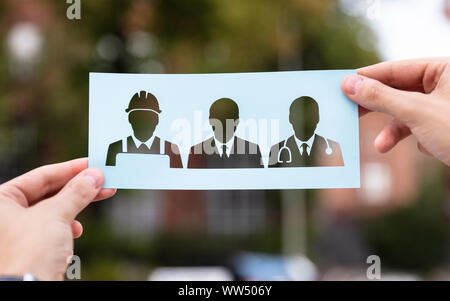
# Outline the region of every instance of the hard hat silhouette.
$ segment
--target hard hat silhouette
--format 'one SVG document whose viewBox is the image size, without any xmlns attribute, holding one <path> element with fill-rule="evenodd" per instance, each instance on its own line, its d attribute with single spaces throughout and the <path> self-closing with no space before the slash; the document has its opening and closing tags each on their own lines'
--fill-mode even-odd
<svg viewBox="0 0 450 301">
<path fill-rule="evenodd" d="M 140 91 L 139 93 L 134 94 L 134 95 L 130 101 L 128 108 L 125 111 L 128 113 L 138 110 L 145 111 L 151 111 L 157 113 L 155 114 L 159 114 L 162 112 L 159 108 L 159 106 L 158 101 L 154 95 L 148 92 L 144 91 Z"/>
</svg>

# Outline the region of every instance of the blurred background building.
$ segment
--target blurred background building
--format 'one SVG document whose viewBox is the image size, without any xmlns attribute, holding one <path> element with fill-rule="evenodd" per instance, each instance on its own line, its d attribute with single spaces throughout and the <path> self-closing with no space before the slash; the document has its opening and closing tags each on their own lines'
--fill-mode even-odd
<svg viewBox="0 0 450 301">
<path fill-rule="evenodd" d="M 308 0 L 273 1 L 263 0 L 153 0 L 81 1 L 81 19 L 70 20 L 65 13 L 71 4 L 52 0 L 4 0 L 0 4 L 0 178 L 2 182 L 40 165 L 86 156 L 88 141 L 88 72 L 170 73 L 233 72 L 356 68 L 383 60 L 448 55 L 450 47 L 450 0 L 326 0 L 322 1 Z M 201 279 L 290 279 L 297 280 L 366 279 L 367 257 L 373 254 L 380 256 L 384 275 L 390 279 L 450 279 L 449 237 L 450 193 L 450 170 L 432 158 L 426 158 L 418 152 L 413 138 L 408 138 L 386 155 L 377 154 L 373 146 L 374 138 L 390 117 L 373 113 L 360 119 L 361 189 L 266 191 L 121 191 L 110 200 L 94 204 L 79 217 L 85 228 L 85 235 L 75 242 L 75 252 L 82 259 L 82 276 L 84 280 Z"/>
</svg>

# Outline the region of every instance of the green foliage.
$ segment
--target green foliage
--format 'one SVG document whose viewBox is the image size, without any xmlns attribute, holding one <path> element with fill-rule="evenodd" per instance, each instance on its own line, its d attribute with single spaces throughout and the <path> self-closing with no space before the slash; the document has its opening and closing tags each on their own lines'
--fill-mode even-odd
<svg viewBox="0 0 450 301">
<path fill-rule="evenodd" d="M 427 179 L 421 193 L 417 198 L 413 205 L 395 211 L 390 214 L 369 222 L 365 227 L 367 240 L 374 253 L 380 256 L 383 266 L 389 269 L 406 270 L 424 273 L 429 272 L 435 267 L 440 265 L 446 258 L 450 240 L 449 224 L 444 214 L 445 196 L 445 183 L 442 182 L 442 173 L 438 173 Z"/>
<path fill-rule="evenodd" d="M 149 1 L 95 0 L 82 2 L 81 20 L 67 20 L 65 1 L 46 1 L 44 16 L 50 14 L 48 24 L 42 27 L 45 43 L 43 55 L 30 77 L 23 81 L 13 77 L 8 69 L 9 57 L 0 49 L 0 142 L 3 148 L 11 146 L 8 141 L 14 138 L 13 129 L 27 127 L 37 130 L 35 134 L 27 137 L 26 141 L 35 141 L 35 145 L 15 153 L 12 148 L 8 150 L 9 156 L 2 156 L 0 160 L 13 165 L 15 174 L 46 163 L 66 160 L 87 155 L 88 121 L 89 72 L 156 72 L 179 73 L 214 72 L 244 72 L 313 69 L 352 68 L 373 63 L 378 60 L 374 45 L 374 39 L 369 30 L 362 22 L 341 12 L 337 0 L 300 0 L 283 1 L 261 0 L 162 0 Z M 216 257 L 237 249 L 271 252 L 280 251 L 280 237 L 278 229 L 269 229 L 267 235 L 239 238 L 207 237 L 203 234 L 161 234 L 150 243 L 147 239 L 127 241 L 115 236 L 99 209 L 94 206 L 87 210 L 85 229 L 87 236 L 77 241 L 75 253 L 81 256 L 88 279 L 124 279 L 123 268 L 120 262 L 133 262 L 146 268 L 154 265 L 170 263 L 173 258 L 191 258 L 193 254 L 212 254 Z M 130 36 L 137 31 L 149 33 L 155 42 L 153 51 L 144 57 L 133 56 L 127 49 Z M 99 42 L 109 36 L 117 40 L 117 58 L 107 60 L 99 54 Z M 10 15 L 12 8 L 0 2 L 0 17 L 3 21 Z M 163 68 L 143 71 L 142 67 L 149 63 Z M 279 196 L 274 192 L 267 198 L 276 200 L 268 205 L 279 204 Z"/>
</svg>

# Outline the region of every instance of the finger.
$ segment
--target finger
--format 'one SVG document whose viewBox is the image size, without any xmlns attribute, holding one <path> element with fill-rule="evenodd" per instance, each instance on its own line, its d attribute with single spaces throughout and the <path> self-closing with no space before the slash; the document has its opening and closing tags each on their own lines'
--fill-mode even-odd
<svg viewBox="0 0 450 301">
<path fill-rule="evenodd" d="M 58 194 L 46 201 L 46 205 L 51 207 L 61 218 L 67 222 L 73 221 L 78 214 L 90 203 L 94 200 L 99 193 L 104 182 L 104 175 L 98 168 L 89 168 L 79 174 L 71 180 L 68 183 Z"/>
<path fill-rule="evenodd" d="M 81 223 L 79 221 L 75 220 L 74 220 L 71 225 L 73 237 L 75 239 L 81 237 L 81 236 L 83 232 L 83 227 Z"/>
<path fill-rule="evenodd" d="M 409 92 L 395 89 L 381 83 L 382 82 L 358 75 L 348 75 L 343 81 L 341 87 L 346 96 L 367 110 L 387 113 L 403 122 L 405 117 L 410 118 L 417 111 L 419 106 L 423 104 L 423 100 L 427 95 L 415 92 Z"/>
<path fill-rule="evenodd" d="M 377 80 L 391 87 L 404 90 L 429 93 L 434 89 L 438 81 L 437 81 L 444 70 L 445 66 L 448 62 L 448 58 L 431 58 L 429 59 L 418 59 L 389 62 L 384 62 L 358 69 L 358 74 Z"/>
<path fill-rule="evenodd" d="M 111 197 L 115 195 L 117 191 L 117 189 L 106 188 L 101 190 L 100 191 L 96 197 L 95 197 L 94 201 L 98 201 L 106 199 Z"/>
<path fill-rule="evenodd" d="M 403 139 L 409 136 L 411 133 L 410 129 L 402 123 L 394 119 L 388 125 L 384 127 L 375 140 L 375 147 L 380 153 L 384 153 L 390 150 L 399 142 Z"/>
<path fill-rule="evenodd" d="M 12 189 L 16 191 L 15 196 L 17 201 L 24 204 L 24 205 L 31 206 L 45 196 L 52 193 L 60 190 L 69 180 L 88 167 L 88 158 L 82 158 L 66 162 L 43 166 L 33 170 L 8 182 L 2 185 L 11 187 Z"/>
<path fill-rule="evenodd" d="M 424 147 L 423 146 L 420 142 L 417 142 L 417 146 L 419 150 L 419 151 L 428 156 L 434 156 Z"/>
</svg>

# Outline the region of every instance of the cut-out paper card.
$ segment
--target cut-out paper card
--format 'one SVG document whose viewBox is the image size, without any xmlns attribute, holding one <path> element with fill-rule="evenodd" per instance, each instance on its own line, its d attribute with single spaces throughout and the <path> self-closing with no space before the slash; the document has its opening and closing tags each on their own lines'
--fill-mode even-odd
<svg viewBox="0 0 450 301">
<path fill-rule="evenodd" d="M 89 166 L 101 169 L 106 177 L 104 188 L 195 190 L 335 188 L 356 188 L 360 186 L 358 111 L 357 105 L 348 100 L 340 90 L 342 78 L 355 71 L 347 70 L 308 71 L 224 74 L 124 74 L 90 73 L 89 151 Z"/>
</svg>

